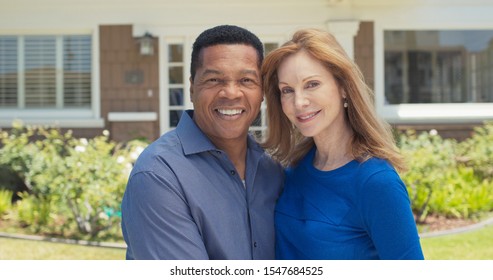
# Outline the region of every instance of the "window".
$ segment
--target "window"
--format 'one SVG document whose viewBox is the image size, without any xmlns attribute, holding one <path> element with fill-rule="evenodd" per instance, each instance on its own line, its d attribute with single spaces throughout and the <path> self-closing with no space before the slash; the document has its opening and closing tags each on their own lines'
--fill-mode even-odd
<svg viewBox="0 0 493 280">
<path fill-rule="evenodd" d="M 493 30 L 459 30 L 433 31 L 427 30 L 425 31 L 384 31 L 385 104 L 425 104 L 448 103 L 493 103 Z"/>
<path fill-rule="evenodd" d="M 91 44 L 91 35 L 70 35 L 48 36 L 34 35 L 32 36 L 0 36 L 0 108 L 27 109 L 69 109 L 77 108 L 91 109 Z"/>
<path fill-rule="evenodd" d="M 264 101 L 261 105 L 260 111 L 258 116 L 257 117 L 254 121 L 250 128 L 250 132 L 253 134 L 256 139 L 260 141 L 264 139 L 266 137 L 267 125 L 266 104 Z M 279 46 L 279 43 L 275 42 L 273 43 L 264 43 L 264 55 L 266 55 L 271 51 L 275 49 Z"/>
<path fill-rule="evenodd" d="M 168 87 L 169 109 L 169 122 L 168 127 L 172 128 L 176 127 L 182 114 L 185 109 L 185 105 L 184 100 L 185 100 L 184 71 L 184 55 L 183 51 L 184 47 L 180 42 L 175 44 L 168 44 L 168 56 L 167 61 L 168 75 L 169 89 Z"/>
</svg>

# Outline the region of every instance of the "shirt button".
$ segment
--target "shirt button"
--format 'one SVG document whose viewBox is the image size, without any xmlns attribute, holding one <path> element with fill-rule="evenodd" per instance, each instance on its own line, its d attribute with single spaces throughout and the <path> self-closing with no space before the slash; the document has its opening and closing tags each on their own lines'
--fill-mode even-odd
<svg viewBox="0 0 493 280">
<path fill-rule="evenodd" d="M 253 245 L 256 249 L 257 246 L 257 242 L 254 242 Z"/>
<path fill-rule="evenodd" d="M 234 170 L 230 170 L 230 174 L 234 176 L 236 173 Z"/>
</svg>

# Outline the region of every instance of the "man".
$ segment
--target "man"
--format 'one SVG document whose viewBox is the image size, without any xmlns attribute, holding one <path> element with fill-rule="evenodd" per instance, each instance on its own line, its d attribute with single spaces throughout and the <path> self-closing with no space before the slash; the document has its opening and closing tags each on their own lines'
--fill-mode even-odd
<svg viewBox="0 0 493 280">
<path fill-rule="evenodd" d="M 283 179 L 282 168 L 270 159 L 248 133 L 249 127 L 258 114 L 263 97 L 261 86 L 260 68 L 263 58 L 263 47 L 260 41 L 254 34 L 238 26 L 223 25 L 204 31 L 195 41 L 192 52 L 190 90 L 194 110 L 185 111 L 176 129 L 163 135 L 143 152 L 132 170 L 122 204 L 122 229 L 127 246 L 127 259 L 274 259 L 274 228 L 273 213 L 276 200 L 280 192 Z"/>
</svg>

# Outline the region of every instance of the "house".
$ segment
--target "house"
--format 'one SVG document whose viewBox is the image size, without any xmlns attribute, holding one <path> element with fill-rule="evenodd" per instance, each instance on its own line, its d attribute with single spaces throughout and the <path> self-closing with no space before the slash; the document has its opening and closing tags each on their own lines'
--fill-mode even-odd
<svg viewBox="0 0 493 280">
<path fill-rule="evenodd" d="M 189 66 L 192 44 L 196 36 L 205 29 L 220 24 L 235 24 L 248 28 L 260 37 L 267 51 L 280 45 L 298 28 L 311 27 L 326 29 L 333 33 L 361 68 L 375 95 L 375 103 L 378 114 L 399 129 L 413 128 L 420 130 L 436 129 L 445 137 L 463 138 L 468 136 L 472 127 L 493 118 L 493 2 L 485 0 L 303 0 L 205 0 L 139 0 L 43 0 L 0 0 L 0 127 L 7 130 L 15 119 L 20 119 L 26 124 L 53 125 L 72 130 L 77 137 L 92 137 L 107 129 L 115 141 L 123 141 L 136 138 L 155 139 L 175 126 L 183 110 L 191 107 L 189 95 Z M 260 137 L 265 133 L 265 107 L 252 127 L 252 131 Z"/>
</svg>

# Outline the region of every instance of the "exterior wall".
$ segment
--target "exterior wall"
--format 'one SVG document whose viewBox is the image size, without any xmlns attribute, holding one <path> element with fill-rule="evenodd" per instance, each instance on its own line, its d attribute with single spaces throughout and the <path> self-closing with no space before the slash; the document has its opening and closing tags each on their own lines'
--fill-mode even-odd
<svg viewBox="0 0 493 280">
<path fill-rule="evenodd" d="M 208 1 L 186 0 L 142 0 L 138 2 L 127 0 L 71 0 L 69 4 L 58 0 L 45 0 L 41 6 L 36 0 L 22 0 L 16 1 L 0 0 L 0 35 L 73 34 L 89 34 L 93 36 L 93 105 L 89 113 L 80 116 L 66 117 L 64 112 L 49 111 L 39 115 L 35 110 L 19 110 L 13 113 L 0 110 L 0 125 L 2 129 L 8 128 L 13 117 L 24 117 L 27 124 L 58 124 L 64 129 L 72 129 L 77 136 L 90 137 L 100 134 L 103 129 L 109 130 L 113 139 L 119 141 L 142 137 L 153 140 L 168 129 L 166 125 L 169 109 L 166 76 L 166 43 L 183 42 L 185 52 L 184 61 L 189 63 L 191 46 L 196 35 L 206 28 L 220 24 L 236 24 L 250 29 L 265 42 L 283 43 L 296 29 L 303 27 L 323 28 L 339 34 L 344 46 L 349 46 L 369 85 L 375 91 L 375 101 L 378 114 L 399 129 L 412 128 L 428 130 L 434 128 L 444 136 L 450 135 L 462 138 L 469 134 L 470 128 L 488 119 L 493 119 L 493 103 L 474 104 L 470 103 L 454 104 L 410 104 L 387 106 L 384 95 L 383 34 L 385 30 L 493 29 L 493 5 L 485 0 L 452 1 L 448 0 L 423 1 L 401 0 L 312 0 L 308 1 L 290 0 L 214 0 Z M 136 39 L 149 30 L 155 37 L 154 56 L 140 56 Z M 353 34 L 348 26 L 358 23 L 359 29 L 353 41 Z M 126 116 L 122 118 L 108 118 L 113 113 Z M 183 87 L 188 91 L 189 84 L 186 80 Z M 141 116 L 149 113 L 155 114 L 150 118 Z M 184 65 L 184 72 L 188 73 L 188 65 Z M 186 106 L 191 106 L 187 97 Z"/>
<path fill-rule="evenodd" d="M 154 141 L 159 135 L 159 125 L 157 119 L 153 121 L 141 121 L 137 120 L 119 121 L 109 120 L 108 114 L 113 112 L 124 113 L 147 112 L 159 113 L 158 79 L 159 75 L 158 62 L 158 53 L 146 56 L 140 55 L 138 42 L 132 35 L 132 25 L 102 25 L 99 30 L 100 42 L 101 101 L 101 115 L 105 120 L 105 126 L 110 132 L 111 138 L 117 141 L 123 141 L 138 138 L 145 138 Z M 154 49 L 158 50 L 158 43 L 155 39 Z"/>
<path fill-rule="evenodd" d="M 360 68 L 365 78 L 367 84 L 373 91 L 374 87 L 374 35 L 373 22 L 361 22 L 358 32 L 354 39 L 354 44 L 355 54 L 354 58 L 356 63 Z"/>
</svg>

